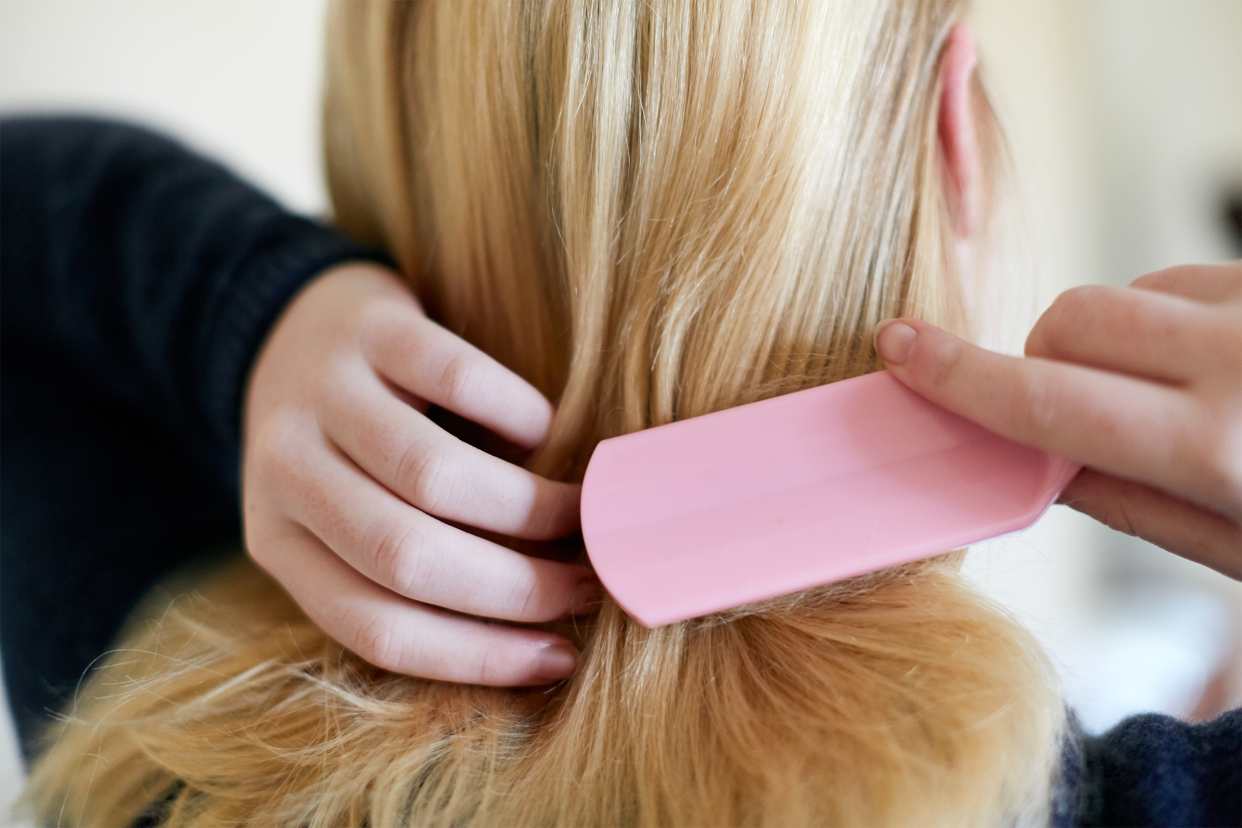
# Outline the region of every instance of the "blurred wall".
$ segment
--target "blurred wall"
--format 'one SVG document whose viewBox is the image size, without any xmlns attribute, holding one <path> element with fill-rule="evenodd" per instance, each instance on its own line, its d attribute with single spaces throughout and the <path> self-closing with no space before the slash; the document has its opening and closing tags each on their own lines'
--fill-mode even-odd
<svg viewBox="0 0 1242 828">
<path fill-rule="evenodd" d="M 64 110 L 105 113 L 150 124 L 173 134 L 229 164 L 299 211 L 318 213 L 326 207 L 326 195 L 320 171 L 319 116 L 319 80 L 322 69 L 322 35 L 325 0 L 0 0 L 0 109 L 8 112 Z"/>
<path fill-rule="evenodd" d="M 1124 285 L 1141 274 L 1179 263 L 1227 260 L 1242 253 L 1239 239 L 1226 223 L 1226 197 L 1242 193 L 1242 4 L 1233 0 L 976 0 L 971 18 L 979 43 L 982 71 L 1013 151 L 1025 237 L 1017 246 L 1024 258 L 1011 268 L 1016 279 L 1037 279 L 1035 303 L 1009 302 L 988 310 L 1013 327 L 996 338 L 1009 351 L 1019 345 L 1034 317 L 1023 312 L 1045 306 L 1061 289 L 1085 283 Z M 1109 531 L 1064 507 L 1055 507 L 1032 532 L 977 547 L 969 565 L 972 576 L 1027 623 L 1049 648 L 1070 701 L 1090 728 L 1101 729 L 1130 713 L 1152 709 L 1190 716 L 1200 702 L 1232 707 L 1242 703 L 1242 586 L 1130 537 Z"/>
<path fill-rule="evenodd" d="M 1237 257 L 1242 251 L 1226 242 L 1221 213 L 1224 191 L 1242 192 L 1242 4 L 1232 0 L 1193 0 L 1175 3 L 1146 0 L 1110 0 L 1075 8 L 1099 44 L 1091 63 L 1097 83 L 1090 85 L 1090 103 L 1098 124 L 1093 157 L 1099 178 L 1103 279 L 1122 284 L 1138 273 L 1186 261 Z"/>
</svg>

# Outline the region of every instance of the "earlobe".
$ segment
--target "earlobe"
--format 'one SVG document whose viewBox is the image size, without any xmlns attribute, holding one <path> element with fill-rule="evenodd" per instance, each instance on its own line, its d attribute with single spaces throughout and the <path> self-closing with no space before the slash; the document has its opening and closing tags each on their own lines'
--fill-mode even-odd
<svg viewBox="0 0 1242 828">
<path fill-rule="evenodd" d="M 967 24 L 958 22 L 952 29 L 945 43 L 940 72 L 940 105 L 938 119 L 938 134 L 943 165 L 942 185 L 955 233 L 959 239 L 970 239 L 974 234 L 978 219 L 979 205 L 980 165 L 972 98 L 972 80 L 977 61 L 973 35 Z"/>
</svg>

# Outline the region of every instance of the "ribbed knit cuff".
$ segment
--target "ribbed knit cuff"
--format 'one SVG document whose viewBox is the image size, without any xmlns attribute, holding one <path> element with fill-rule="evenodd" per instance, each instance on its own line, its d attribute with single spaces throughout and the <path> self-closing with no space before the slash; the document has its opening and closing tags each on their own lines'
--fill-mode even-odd
<svg viewBox="0 0 1242 828">
<path fill-rule="evenodd" d="M 258 352 L 279 315 L 296 294 L 317 275 L 337 265 L 351 261 L 369 261 L 393 268 L 393 262 L 383 251 L 353 242 L 320 225 L 303 218 L 287 216 L 281 225 L 238 272 L 236 282 L 229 287 L 226 312 L 219 313 L 216 329 L 213 333 L 212 353 L 202 380 L 203 406 L 212 427 L 224 445 L 233 449 L 230 455 L 240 461 L 243 400 L 249 376 Z"/>
</svg>

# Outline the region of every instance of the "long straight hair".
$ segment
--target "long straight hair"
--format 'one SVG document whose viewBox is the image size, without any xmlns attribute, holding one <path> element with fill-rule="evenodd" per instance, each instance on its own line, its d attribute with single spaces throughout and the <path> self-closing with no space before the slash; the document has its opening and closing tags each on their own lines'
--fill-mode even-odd
<svg viewBox="0 0 1242 828">
<path fill-rule="evenodd" d="M 558 404 L 549 438 L 526 465 L 552 478 L 579 480 L 594 444 L 604 438 L 875 370 L 872 330 L 881 318 L 911 314 L 969 334 L 937 143 L 938 67 L 945 38 L 964 10 L 957 0 L 642 2 L 339 2 L 331 10 L 325 126 L 329 183 L 341 227 L 390 251 L 431 315 L 535 384 Z M 166 825 L 992 825 L 1045 823 L 1062 716 L 1047 661 L 1031 637 L 961 580 L 959 552 L 940 557 L 692 621 L 645 630 L 611 602 L 569 632 L 584 646 L 576 674 L 551 689 L 511 690 L 445 684 L 380 672 L 328 639 L 256 568 L 241 561 L 173 603 L 157 597 L 80 695 L 32 776 L 30 795 L 46 822 L 126 825 L 142 812 Z M 984 147 L 997 135 L 980 91 Z"/>
</svg>

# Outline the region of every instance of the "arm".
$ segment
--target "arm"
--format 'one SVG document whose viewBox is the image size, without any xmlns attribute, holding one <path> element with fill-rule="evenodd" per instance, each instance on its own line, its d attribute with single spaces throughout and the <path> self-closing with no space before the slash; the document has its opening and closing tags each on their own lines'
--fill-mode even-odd
<svg viewBox="0 0 1242 828">
<path fill-rule="evenodd" d="M 550 621 L 589 606 L 598 590 L 582 567 L 528 557 L 443 521 L 538 541 L 558 537 L 576 526 L 578 486 L 544 480 L 451 437 L 423 414 L 437 404 L 528 448 L 542 442 L 553 408 L 531 385 L 429 319 L 380 255 L 292 215 L 218 166 L 144 130 L 80 119 L 7 121 L 2 129 L 5 339 L 57 353 L 114 398 L 169 425 L 236 495 L 239 453 L 244 454 L 244 520 L 247 549 L 325 631 L 381 667 L 434 678 L 490 684 L 547 683 L 572 671 L 576 653 L 568 640 L 550 633 L 486 623 L 456 613 L 522 622 Z"/>
<path fill-rule="evenodd" d="M 0 219 L 3 243 L 0 247 L 0 308 L 5 339 L 57 355 L 94 381 L 102 392 L 167 423 L 208 463 L 226 486 L 237 491 L 243 386 L 264 335 L 289 298 L 315 274 L 340 261 L 363 259 L 385 261 L 381 253 L 350 242 L 311 221 L 293 215 L 225 169 L 156 134 L 130 126 L 80 118 L 12 118 L 0 122 Z"/>
<path fill-rule="evenodd" d="M 0 415 L 4 484 L 0 489 L 0 641 L 4 650 L 6 692 L 28 750 L 33 732 L 71 696 L 85 670 L 106 647 L 136 601 L 160 575 L 238 536 L 239 409 L 243 385 L 261 339 L 289 296 L 318 271 L 341 261 L 382 257 L 286 211 L 223 169 L 162 137 L 130 126 L 78 118 L 0 119 L 0 332 L 3 338 Z"/>
</svg>

